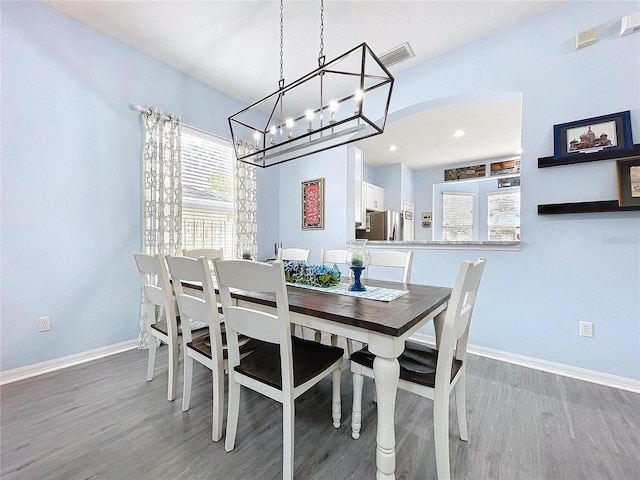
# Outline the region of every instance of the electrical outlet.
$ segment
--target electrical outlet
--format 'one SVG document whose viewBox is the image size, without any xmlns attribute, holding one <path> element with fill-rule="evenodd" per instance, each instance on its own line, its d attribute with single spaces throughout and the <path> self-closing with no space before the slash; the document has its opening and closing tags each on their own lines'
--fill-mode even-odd
<svg viewBox="0 0 640 480">
<path fill-rule="evenodd" d="M 39 317 L 38 320 L 38 331 L 40 332 L 49 331 L 51 328 L 51 318 L 50 316 L 46 316 L 44 317 Z"/>
<path fill-rule="evenodd" d="M 593 323 L 591 322 L 580 321 L 579 324 L 580 331 L 579 332 L 580 336 L 589 337 L 593 337 Z"/>
</svg>

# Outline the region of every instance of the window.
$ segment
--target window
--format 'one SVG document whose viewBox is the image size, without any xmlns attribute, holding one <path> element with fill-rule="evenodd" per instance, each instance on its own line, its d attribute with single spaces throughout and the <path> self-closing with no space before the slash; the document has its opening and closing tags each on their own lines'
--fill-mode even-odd
<svg viewBox="0 0 640 480">
<path fill-rule="evenodd" d="M 234 166 L 231 142 L 227 140 L 187 127 L 183 126 L 181 141 L 182 194 L 182 248 L 224 248 L 225 257 L 229 258 L 233 256 L 234 248 Z"/>
<path fill-rule="evenodd" d="M 499 241 L 502 240 L 520 240 L 520 189 L 503 192 L 492 192 L 488 193 L 488 228 L 489 240 Z"/>
<path fill-rule="evenodd" d="M 442 192 L 443 224 L 443 228 L 442 233 L 444 241 L 469 241 L 473 240 L 473 221 L 474 215 L 473 210 L 475 193 L 467 192 Z"/>
</svg>

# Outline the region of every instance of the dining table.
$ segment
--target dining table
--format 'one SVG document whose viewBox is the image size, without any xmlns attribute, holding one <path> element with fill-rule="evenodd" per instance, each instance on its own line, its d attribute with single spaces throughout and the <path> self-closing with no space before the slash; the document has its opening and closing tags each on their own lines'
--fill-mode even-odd
<svg viewBox="0 0 640 480">
<path fill-rule="evenodd" d="M 287 283 L 287 294 L 289 303 L 290 321 L 295 324 L 347 338 L 367 344 L 369 350 L 376 355 L 373 367 L 377 399 L 377 425 L 375 458 L 377 470 L 376 476 L 378 480 L 395 479 L 396 454 L 394 421 L 396 396 L 400 370 L 398 358 L 404 350 L 406 339 L 430 321 L 434 322 L 437 342 L 440 335 L 451 288 L 417 284 L 409 284 L 371 279 L 364 279 L 363 284 L 370 290 L 401 290 L 401 295 L 388 301 L 347 294 L 334 293 L 331 289 L 309 288 Z M 234 290 L 231 295 L 239 304 L 254 307 L 259 304 L 268 310 L 275 308 L 275 297 L 268 293 Z"/>
</svg>

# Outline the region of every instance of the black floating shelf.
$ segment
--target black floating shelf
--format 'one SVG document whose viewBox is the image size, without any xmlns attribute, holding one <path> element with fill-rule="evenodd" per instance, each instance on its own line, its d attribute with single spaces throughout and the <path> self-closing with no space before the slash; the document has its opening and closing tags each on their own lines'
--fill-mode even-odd
<svg viewBox="0 0 640 480">
<path fill-rule="evenodd" d="M 555 160 L 553 156 L 538 158 L 538 168 L 542 168 L 580 163 L 603 160 L 612 160 L 638 156 L 640 156 L 640 144 L 634 144 L 633 149 L 629 150 L 617 150 L 613 152 L 603 151 L 590 154 L 575 154 L 578 156 L 572 157 L 565 157 Z"/>
<path fill-rule="evenodd" d="M 562 214 L 583 213 L 614 212 L 640 211 L 640 206 L 619 207 L 618 200 L 608 200 L 606 201 L 598 201 L 554 204 L 544 204 L 538 205 L 538 214 L 541 215 Z"/>
</svg>

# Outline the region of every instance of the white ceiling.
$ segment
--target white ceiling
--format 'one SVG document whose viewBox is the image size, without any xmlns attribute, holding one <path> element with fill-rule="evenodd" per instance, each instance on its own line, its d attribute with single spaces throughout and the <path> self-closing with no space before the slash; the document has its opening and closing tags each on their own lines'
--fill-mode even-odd
<svg viewBox="0 0 640 480">
<path fill-rule="evenodd" d="M 261 1 L 254 0 L 76 1 L 43 0 L 46 4 L 206 83 L 248 104 L 253 103 L 277 90 L 280 76 L 280 4 L 277 0 Z M 436 1 L 324 0 L 324 53 L 328 61 L 365 41 L 378 56 L 408 41 L 416 57 L 390 67 L 392 74 L 475 41 L 481 38 L 564 4 L 567 0 Z M 285 0 L 284 5 L 284 75 L 286 84 L 317 68 L 320 39 L 320 0 Z M 469 133 L 477 132 L 475 138 L 487 139 L 491 132 L 501 131 L 502 127 L 489 128 L 493 119 L 513 118 L 513 113 L 484 105 L 485 113 L 479 116 L 475 105 L 474 112 L 450 111 L 439 109 L 436 124 L 429 119 L 423 130 L 432 132 L 444 143 L 448 143 L 448 130 L 463 128 Z M 408 145 L 416 144 L 416 138 L 399 135 L 411 129 L 388 124 L 384 134 L 361 143 L 367 163 L 386 162 L 397 163 L 400 152 L 404 150 L 402 162 L 410 165 Z M 469 153 L 459 149 L 466 143 L 463 136 L 461 141 L 442 149 L 438 157 L 440 164 L 468 158 Z M 495 157 L 494 152 L 481 152 L 477 141 L 471 150 L 476 158 Z M 395 142 L 400 146 L 394 158 L 387 155 L 386 146 Z M 511 154 L 519 146 L 519 106 L 517 147 L 509 140 L 505 145 Z M 446 126 L 445 119 L 450 118 L 468 120 L 463 127 L 457 123 Z M 485 142 L 490 145 L 503 144 L 503 140 Z M 472 118 L 481 118 L 479 123 L 472 122 Z"/>
</svg>

